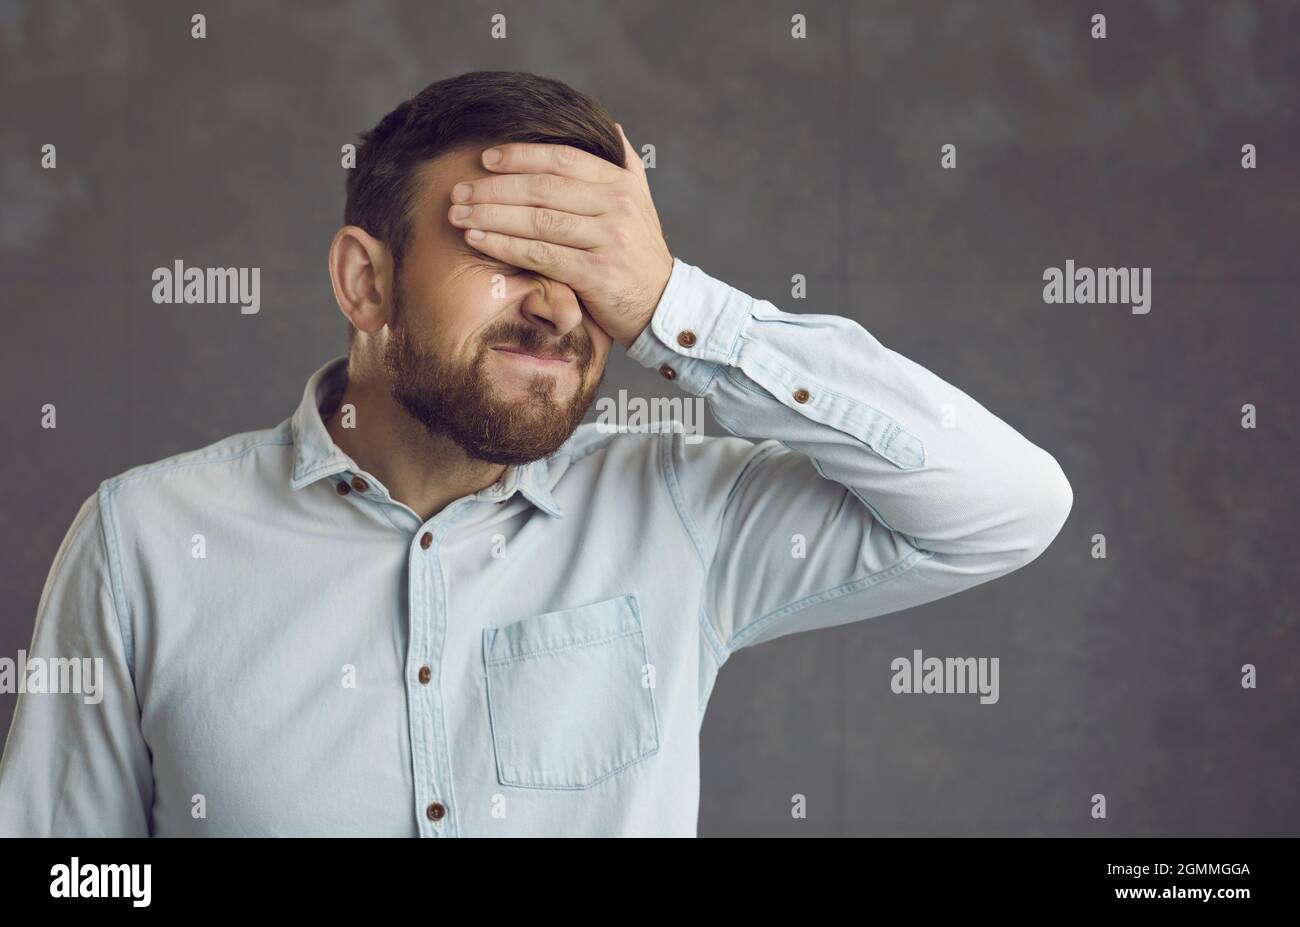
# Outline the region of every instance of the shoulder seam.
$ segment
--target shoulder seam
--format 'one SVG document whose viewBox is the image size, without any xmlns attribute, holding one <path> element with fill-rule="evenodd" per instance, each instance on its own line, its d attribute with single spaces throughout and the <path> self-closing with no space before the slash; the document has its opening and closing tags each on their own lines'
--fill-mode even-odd
<svg viewBox="0 0 1300 927">
<path fill-rule="evenodd" d="M 708 588 L 709 565 L 698 529 L 686 509 L 672 456 L 674 432 L 660 432 L 660 461 L 661 473 L 671 501 L 682 525 L 700 561 L 704 578 L 703 587 Z M 730 649 L 709 620 L 707 602 L 701 601 L 698 619 L 700 630 L 719 670 L 730 656 Z M 698 710 L 703 711 L 705 705 L 701 704 Z"/>
<path fill-rule="evenodd" d="M 104 484 L 110 493 L 134 480 L 161 472 L 230 461 L 238 458 L 262 446 L 283 446 L 292 444 L 292 437 L 281 434 L 281 429 L 278 425 L 271 435 L 251 440 L 237 447 L 231 452 L 218 457 L 206 457 L 198 459 L 190 459 L 191 455 L 200 453 L 202 449 L 186 452 L 149 464 L 145 464 L 106 480 Z"/>
<path fill-rule="evenodd" d="M 117 532 L 112 509 L 112 489 L 108 481 L 104 481 L 96 493 L 100 527 L 100 539 L 106 559 L 111 597 L 128 673 L 134 689 L 135 679 L 134 638 L 128 618 L 129 613 L 120 566 L 120 552 L 117 540 Z"/>
<path fill-rule="evenodd" d="M 698 527 L 685 509 L 685 504 L 680 485 L 672 459 L 673 443 L 673 432 L 660 432 L 660 462 L 661 474 L 678 517 L 706 573 L 709 565 Z"/>
</svg>

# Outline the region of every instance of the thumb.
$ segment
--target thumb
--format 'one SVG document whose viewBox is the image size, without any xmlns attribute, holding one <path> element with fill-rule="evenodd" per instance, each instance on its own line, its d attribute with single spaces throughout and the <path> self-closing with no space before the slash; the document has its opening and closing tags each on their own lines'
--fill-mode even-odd
<svg viewBox="0 0 1300 927">
<path fill-rule="evenodd" d="M 625 158 L 627 165 L 627 169 L 638 175 L 644 188 L 649 192 L 649 185 L 645 167 L 640 154 L 632 145 L 620 123 L 616 122 L 614 124 L 618 130 L 624 144 Z"/>
</svg>

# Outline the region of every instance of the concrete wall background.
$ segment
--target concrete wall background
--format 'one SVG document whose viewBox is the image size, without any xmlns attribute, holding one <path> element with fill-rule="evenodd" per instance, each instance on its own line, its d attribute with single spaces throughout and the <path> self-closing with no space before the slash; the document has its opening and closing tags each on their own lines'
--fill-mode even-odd
<svg viewBox="0 0 1300 927">
<path fill-rule="evenodd" d="M 658 148 L 650 183 L 675 255 L 789 311 L 841 313 L 975 397 L 1060 461 L 1075 490 L 1074 512 L 1052 548 L 1027 569 L 929 606 L 743 650 L 721 672 L 703 728 L 701 835 L 1295 835 L 1300 832 L 1300 597 L 1298 593 L 1296 241 L 1300 6 L 1278 1 L 1110 3 L 1107 39 L 1089 38 L 1090 3 L 802 0 L 809 38 L 790 38 L 790 5 L 771 2 L 204 2 L 199 10 L 152 2 L 0 2 L 0 81 L 6 108 L 0 158 L 0 278 L 4 286 L 0 493 L 0 656 L 27 647 L 45 575 L 78 506 L 103 478 L 239 431 L 272 426 L 292 411 L 308 374 L 347 344 L 324 264 L 344 203 L 339 147 L 427 82 L 478 68 L 524 69 L 559 78 L 602 99 L 636 144 Z M 188 264 L 262 267 L 262 310 L 152 304 L 150 271 L 179 257 Z M 999 656 L 1002 699 L 893 696 L 888 663 L 919 648 L 928 655 Z M 1041 272 L 1070 259 L 1087 266 L 1151 266 L 1153 308 L 1043 304 Z M 671 387 L 616 354 L 605 389 L 670 395 Z M 189 14 L 208 15 L 208 39 L 189 38 Z M 56 403 L 60 428 L 40 430 L 40 405 Z M 58 144 L 58 170 L 40 169 L 40 145 Z M 1091 820 L 1089 797 L 1106 793 L 1108 820 Z M 490 39 L 489 17 L 507 15 L 509 39 Z M 939 169 L 942 144 L 958 146 L 958 169 Z M 789 298 L 793 273 L 808 276 L 808 299 Z M 1259 688 L 1242 690 L 1240 666 L 1257 664 Z M 1258 146 L 1258 169 L 1240 168 L 1242 144 Z M 1240 428 L 1242 404 L 1258 406 L 1258 429 Z M 808 820 L 791 820 L 794 793 L 808 796 Z M 0 730 L 7 730 L 15 695 L 0 695 Z M 1108 559 L 1091 558 L 1093 534 L 1107 535 Z"/>
</svg>

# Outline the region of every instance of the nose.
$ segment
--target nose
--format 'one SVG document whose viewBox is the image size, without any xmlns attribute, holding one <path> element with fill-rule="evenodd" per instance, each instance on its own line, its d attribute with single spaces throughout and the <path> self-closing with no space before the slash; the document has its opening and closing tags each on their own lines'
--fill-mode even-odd
<svg viewBox="0 0 1300 927">
<path fill-rule="evenodd" d="M 561 338 L 582 324 L 583 311 L 575 292 L 566 284 L 543 277 L 536 277 L 537 285 L 531 288 L 519 307 L 520 311 L 528 321 L 542 328 L 553 338 Z"/>
</svg>

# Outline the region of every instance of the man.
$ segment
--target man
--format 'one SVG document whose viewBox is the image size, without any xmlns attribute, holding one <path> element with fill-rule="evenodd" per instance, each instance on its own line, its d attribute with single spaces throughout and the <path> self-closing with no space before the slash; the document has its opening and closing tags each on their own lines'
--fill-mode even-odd
<svg viewBox="0 0 1300 927">
<path fill-rule="evenodd" d="M 1073 498 L 1057 462 L 967 395 L 838 315 L 785 313 L 670 255 L 637 151 L 598 104 L 556 81 L 520 73 L 476 72 L 434 84 L 390 113 L 364 137 L 328 262 L 335 295 L 354 335 L 349 352 L 316 370 L 295 413 L 275 428 L 242 434 L 107 479 L 83 505 L 55 558 L 38 611 L 32 656 L 103 658 L 102 702 L 44 693 L 20 697 L 0 772 L 0 833 L 95 835 L 694 835 L 698 815 L 699 726 L 719 669 L 737 649 L 804 630 L 844 624 L 932 601 L 1003 575 L 1034 560 L 1059 532 Z M 614 343 L 690 397 L 703 397 L 728 435 L 697 440 L 669 427 L 638 435 L 580 423 L 597 392 Z"/>
</svg>

